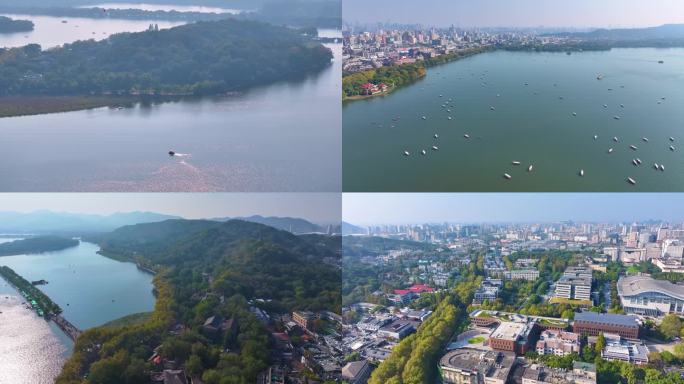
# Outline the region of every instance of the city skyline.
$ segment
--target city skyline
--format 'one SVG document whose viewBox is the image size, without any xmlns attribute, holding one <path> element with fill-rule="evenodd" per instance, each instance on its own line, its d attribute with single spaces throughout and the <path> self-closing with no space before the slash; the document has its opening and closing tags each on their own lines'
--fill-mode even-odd
<svg viewBox="0 0 684 384">
<path fill-rule="evenodd" d="M 681 16 L 684 12 L 684 3 L 674 0 L 658 0 L 654 1 L 634 0 L 627 1 L 609 0 L 598 2 L 588 0 L 548 2 L 537 0 L 512 1 L 508 0 L 488 0 L 476 2 L 460 1 L 445 2 L 437 0 L 426 0 L 421 2 L 384 0 L 375 0 L 371 3 L 360 0 L 346 0 L 343 5 L 344 20 L 348 23 L 383 23 L 422 24 L 438 26 L 479 27 L 560 27 L 589 28 L 622 27 L 644 27 L 683 22 Z"/>
<path fill-rule="evenodd" d="M 343 195 L 343 221 L 356 225 L 411 224 L 438 223 L 517 223 L 574 221 L 581 222 L 642 222 L 652 220 L 671 222 L 679 222 L 684 220 L 684 195 L 673 193 L 584 193 L 580 194 L 566 193 L 467 193 L 453 194 L 425 193 L 387 193 L 383 194 L 349 193 Z"/>
<path fill-rule="evenodd" d="M 256 215 L 300 218 L 319 223 L 334 223 L 340 221 L 341 195 L 332 193 L 222 193 L 204 194 L 182 193 L 158 193 L 154 194 L 136 193 L 127 194 L 113 193 L 62 193 L 58 194 L 40 193 L 19 193 L 17 194 L 4 194 L 0 202 L 0 211 L 25 213 L 43 210 L 72 213 L 105 215 L 137 211 L 142 211 L 179 216 L 188 219 L 249 216 Z"/>
</svg>

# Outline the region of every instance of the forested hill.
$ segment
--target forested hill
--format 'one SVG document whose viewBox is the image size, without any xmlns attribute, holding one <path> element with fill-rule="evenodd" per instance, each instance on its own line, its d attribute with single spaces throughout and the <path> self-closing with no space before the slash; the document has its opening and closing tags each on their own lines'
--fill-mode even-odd
<svg viewBox="0 0 684 384">
<path fill-rule="evenodd" d="M 39 236 L 0 244 L 0 256 L 18 255 L 32 253 L 38 253 L 58 251 L 79 245 L 79 241 L 74 239 L 54 236 Z"/>
<path fill-rule="evenodd" d="M 114 258 L 133 260 L 154 269 L 173 268 L 187 268 L 212 275 L 215 288 L 228 297 L 237 293 L 250 298 L 272 298 L 282 308 L 336 309 L 340 305 L 335 293 L 339 288 L 339 263 L 332 262 L 340 257 L 340 241 L 322 241 L 316 238 L 296 236 L 288 232 L 260 224 L 238 220 L 223 222 L 200 220 L 168 220 L 160 223 L 141 224 L 123 227 L 109 234 L 88 238 L 100 244 L 103 254 Z"/>
<path fill-rule="evenodd" d="M 330 65 L 332 54 L 330 50 L 299 31 L 258 22 L 228 19 L 219 21 L 204 21 L 163 30 L 154 27 L 145 32 L 116 34 L 103 41 L 80 41 L 58 48 L 46 50 L 35 44 L 19 48 L 0 50 L 0 96 L 47 95 L 184 95 L 215 94 L 238 90 L 279 81 L 296 79 L 321 70 Z"/>
<path fill-rule="evenodd" d="M 299 309 L 332 309 L 340 312 L 341 269 L 326 260 L 340 257 L 339 237 L 322 239 L 319 235 L 298 236 L 260 224 L 236 220 L 221 222 L 202 220 L 168 220 L 163 222 L 125 226 L 106 235 L 92 236 L 89 240 L 98 242 L 106 255 L 153 263 L 159 272 L 154 279 L 157 300 L 154 312 L 134 321 L 86 330 L 77 340 L 74 351 L 57 380 L 57 384 L 96 383 L 137 384 L 150 382 L 149 371 L 159 371 L 164 368 L 148 360 L 155 347 L 163 359 L 172 360 L 190 375 L 210 384 L 229 383 L 255 383 L 257 374 L 269 366 L 271 346 L 266 328 L 252 311 L 257 298 L 262 309 L 281 313 Z M 220 337 L 208 337 L 201 328 L 210 315 L 235 320 L 238 328 Z"/>
<path fill-rule="evenodd" d="M 34 23 L 28 20 L 15 20 L 4 16 L 0 16 L 0 33 L 5 33 L 26 32 L 34 30 Z"/>
</svg>

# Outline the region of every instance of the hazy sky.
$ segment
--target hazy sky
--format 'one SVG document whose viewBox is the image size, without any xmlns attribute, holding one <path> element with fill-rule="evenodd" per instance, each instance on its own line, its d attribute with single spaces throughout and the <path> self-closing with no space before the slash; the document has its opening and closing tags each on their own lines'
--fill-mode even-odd
<svg viewBox="0 0 684 384">
<path fill-rule="evenodd" d="M 0 211 L 29 212 L 44 209 L 61 212 L 108 214 L 117 212 L 148 211 L 191 218 L 205 218 L 247 216 L 253 215 L 297 217 L 320 223 L 338 222 L 340 220 L 341 198 L 340 194 L 330 193 L 190 193 L 144 193 L 140 194 L 118 193 L 113 194 L 99 193 L 71 193 L 40 194 L 23 193 L 19 194 L 0 194 Z"/>
<path fill-rule="evenodd" d="M 415 194 L 344 194 L 343 201 L 343 220 L 357 225 L 380 224 L 399 224 L 447 222 L 475 223 L 480 222 L 551 222 L 567 220 L 603 222 L 632 221 L 640 221 L 652 219 L 677 222 L 684 221 L 684 193 L 511 193 Z"/>
<path fill-rule="evenodd" d="M 346 22 L 361 22 L 365 23 L 388 22 L 445 26 L 454 25 L 465 27 L 511 26 L 516 27 L 537 26 L 556 27 L 620 27 L 653 26 L 668 23 L 684 23 L 684 1 L 680 0 L 499 0 L 343 0 L 343 16 Z"/>
</svg>

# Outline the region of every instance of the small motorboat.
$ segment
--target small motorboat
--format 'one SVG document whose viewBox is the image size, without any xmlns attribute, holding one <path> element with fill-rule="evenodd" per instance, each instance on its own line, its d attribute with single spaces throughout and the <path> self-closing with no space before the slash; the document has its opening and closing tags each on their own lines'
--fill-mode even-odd
<svg viewBox="0 0 684 384">
<path fill-rule="evenodd" d="M 467 134 L 464 134 L 464 138 L 468 139 L 471 137 Z"/>
<path fill-rule="evenodd" d="M 530 165 L 527 170 L 528 172 L 532 172 L 533 168 L 533 165 Z"/>
<path fill-rule="evenodd" d="M 509 179 L 510 180 L 512 178 L 510 174 L 506 173 L 505 172 L 503 176 L 505 179 Z"/>
<path fill-rule="evenodd" d="M 584 171 L 582 168 L 579 173 L 579 174 L 582 178 L 584 175 Z"/>
<path fill-rule="evenodd" d="M 637 150 L 638 148 L 634 145 L 630 145 L 630 148 L 633 150 Z"/>
<path fill-rule="evenodd" d="M 608 151 L 609 154 L 613 152 L 613 148 L 609 148 Z"/>
<path fill-rule="evenodd" d="M 515 165 L 519 165 L 522 163 L 519 161 L 512 161 L 512 164 Z"/>
<path fill-rule="evenodd" d="M 437 146 L 432 146 L 432 150 L 436 150 L 435 151 L 439 149 Z"/>
<path fill-rule="evenodd" d="M 629 177 L 628 176 L 627 180 L 630 184 L 635 185 L 636 183 L 636 182 L 633 178 Z"/>
<path fill-rule="evenodd" d="M 404 151 L 404 156 L 410 156 L 410 152 L 408 151 Z"/>
<path fill-rule="evenodd" d="M 427 151 L 426 150 L 422 150 L 421 153 L 422 155 L 426 155 Z"/>
<path fill-rule="evenodd" d="M 674 146 L 670 146 L 669 148 L 672 152 L 673 150 L 674 152 L 675 148 Z"/>
</svg>

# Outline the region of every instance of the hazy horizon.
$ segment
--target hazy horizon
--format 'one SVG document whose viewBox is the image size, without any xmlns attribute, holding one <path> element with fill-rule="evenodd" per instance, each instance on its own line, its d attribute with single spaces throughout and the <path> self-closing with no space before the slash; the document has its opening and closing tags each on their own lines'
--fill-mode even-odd
<svg viewBox="0 0 684 384">
<path fill-rule="evenodd" d="M 345 23 L 360 23 L 364 24 L 379 23 L 420 24 L 443 27 L 452 25 L 465 28 L 477 27 L 488 28 L 497 27 L 524 28 L 625 28 L 658 26 L 663 24 L 684 23 L 684 2 L 677 0 L 604 0 L 600 2 L 586 0 L 549 2 L 541 0 L 484 0 L 476 2 L 460 0 L 454 0 L 447 2 L 440 0 L 409 1 L 405 0 L 344 0 L 343 5 L 343 19 Z"/>
<path fill-rule="evenodd" d="M 684 222 L 684 194 L 674 193 L 458 193 L 454 194 L 438 193 L 354 193 L 343 195 L 343 221 L 357 226 L 392 224 L 463 223 L 499 224 L 512 223 L 549 223 L 565 221 L 605 223 L 630 222 L 642 222 L 652 220 L 668 222 Z"/>
<path fill-rule="evenodd" d="M 246 217 L 255 215 L 299 218 L 318 223 L 331 223 L 340 221 L 341 195 L 333 193 L 213 193 L 209 194 L 199 193 L 157 193 L 153 194 L 139 193 L 17 193 L 17 194 L 0 194 L 0 212 L 28 213 L 45 210 L 59 213 L 109 215 L 119 213 L 144 212 L 178 216 L 188 219 L 207 219 L 225 217 Z"/>
</svg>

